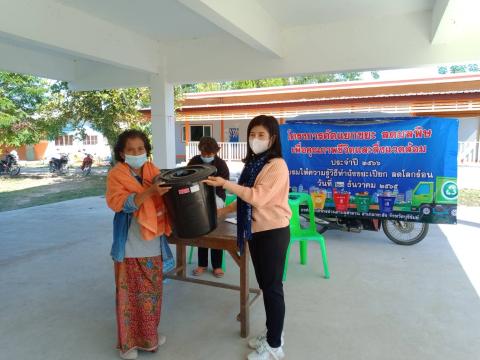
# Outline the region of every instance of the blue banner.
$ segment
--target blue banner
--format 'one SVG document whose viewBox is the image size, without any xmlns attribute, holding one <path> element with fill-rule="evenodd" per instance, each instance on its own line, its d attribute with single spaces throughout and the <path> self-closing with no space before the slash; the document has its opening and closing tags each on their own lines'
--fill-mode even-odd
<svg viewBox="0 0 480 360">
<path fill-rule="evenodd" d="M 321 216 L 342 216 L 372 218 L 381 218 L 434 223 L 455 223 L 458 191 L 456 182 L 457 172 L 458 121 L 454 119 L 426 117 L 409 118 L 341 119 L 327 120 L 290 121 L 281 126 L 282 150 L 290 172 L 291 191 L 310 193 L 316 210 Z"/>
</svg>

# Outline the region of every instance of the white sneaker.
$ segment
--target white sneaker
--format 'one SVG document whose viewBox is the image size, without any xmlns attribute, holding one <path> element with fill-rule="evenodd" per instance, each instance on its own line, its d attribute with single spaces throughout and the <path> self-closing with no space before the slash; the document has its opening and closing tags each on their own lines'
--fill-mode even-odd
<svg viewBox="0 0 480 360">
<path fill-rule="evenodd" d="M 269 346 L 265 339 L 255 351 L 250 353 L 247 358 L 249 360 L 279 360 L 284 359 L 285 355 L 281 346 L 277 348 L 273 348 Z"/>
<path fill-rule="evenodd" d="M 120 358 L 128 360 L 132 360 L 137 359 L 138 355 L 138 351 L 137 349 L 133 349 L 133 350 L 128 351 L 125 353 L 121 352 L 121 351 L 119 352 Z"/>
<path fill-rule="evenodd" d="M 256 350 L 261 344 L 261 343 L 266 341 L 267 335 L 267 329 L 264 329 L 261 334 L 248 340 L 248 344 L 249 348 Z M 284 343 L 284 333 L 282 330 L 281 339 L 281 347 L 283 347 Z"/>
<path fill-rule="evenodd" d="M 162 334 L 158 334 L 158 347 L 159 347 L 165 344 L 166 340 L 166 336 Z"/>
</svg>

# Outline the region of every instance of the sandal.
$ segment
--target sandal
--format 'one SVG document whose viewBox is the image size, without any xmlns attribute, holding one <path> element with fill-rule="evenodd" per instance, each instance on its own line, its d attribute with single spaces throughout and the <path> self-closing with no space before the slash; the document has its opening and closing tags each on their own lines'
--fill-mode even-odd
<svg viewBox="0 0 480 360">
<path fill-rule="evenodd" d="M 224 275 L 224 273 L 222 269 L 221 268 L 217 268 L 213 270 L 213 275 L 217 278 L 222 278 Z"/>
<path fill-rule="evenodd" d="M 206 268 L 205 267 L 201 267 L 199 266 L 193 270 L 192 273 L 193 276 L 199 276 L 203 275 L 203 274 L 206 270 Z"/>
</svg>

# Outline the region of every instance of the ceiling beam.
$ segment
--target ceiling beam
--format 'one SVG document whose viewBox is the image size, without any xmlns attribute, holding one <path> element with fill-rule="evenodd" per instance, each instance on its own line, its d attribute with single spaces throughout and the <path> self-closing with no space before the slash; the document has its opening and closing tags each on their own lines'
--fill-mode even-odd
<svg viewBox="0 0 480 360">
<path fill-rule="evenodd" d="M 478 15 L 480 11 L 480 2 L 477 0 L 436 0 L 432 11 L 431 34 L 431 43 L 435 45 L 451 43 L 460 40 L 470 39 L 477 42 L 480 34 L 480 24 L 478 20 Z"/>
<path fill-rule="evenodd" d="M 179 2 L 236 38 L 253 48 L 276 58 L 281 58 L 283 55 L 281 29 L 275 21 L 263 8 L 256 0 L 179 0 Z"/>
<path fill-rule="evenodd" d="M 57 51 L 74 56 L 134 70 L 139 70 L 152 73 L 158 72 L 162 59 L 161 48 L 158 42 L 121 27 L 95 17 L 86 13 L 51 0 L 17 0 L 13 1 L 5 0 L 0 0 L 0 35 L 15 40 L 19 39 L 34 46 Z"/>
<path fill-rule="evenodd" d="M 226 41 L 228 34 L 180 43 L 170 49 L 168 59 L 169 79 L 173 84 L 210 81 L 221 81 L 291 76 L 315 73 L 332 73 L 339 72 L 396 69 L 424 66 L 436 64 L 471 61 L 480 58 L 480 48 L 472 41 L 463 39 L 447 44 L 431 45 L 430 40 L 431 10 L 417 13 L 397 15 L 379 18 L 363 19 L 321 25 L 286 28 L 283 33 L 286 55 L 280 59 L 266 58 L 236 39 Z M 208 61 L 190 61 L 194 53 L 198 59 L 208 59 Z"/>
<path fill-rule="evenodd" d="M 75 79 L 68 84 L 70 89 L 75 90 L 99 90 L 116 88 L 135 87 L 144 87 L 148 85 L 150 80 L 150 74 L 143 72 L 120 68 L 97 62 L 86 60 L 83 60 L 76 62 L 75 71 Z"/>
<path fill-rule="evenodd" d="M 75 79 L 75 62 L 67 57 L 56 54 L 35 49 L 25 48 L 0 39 L 0 70 L 33 75 L 47 78 L 68 81 Z"/>
<path fill-rule="evenodd" d="M 450 0 L 436 0 L 434 6 L 432 10 L 432 21 L 431 28 L 432 26 L 431 41 L 432 44 L 441 43 L 444 36 L 444 34 L 448 27 L 447 23 L 452 20 L 448 18 L 448 13 L 447 9 L 450 2 Z"/>
</svg>

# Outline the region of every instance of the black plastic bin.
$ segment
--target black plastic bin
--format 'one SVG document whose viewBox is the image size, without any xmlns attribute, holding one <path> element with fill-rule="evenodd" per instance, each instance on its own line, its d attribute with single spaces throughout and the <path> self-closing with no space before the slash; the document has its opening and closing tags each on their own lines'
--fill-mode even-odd
<svg viewBox="0 0 480 360">
<path fill-rule="evenodd" d="M 169 213 L 173 221 L 174 232 L 180 237 L 185 238 L 192 238 L 204 235 L 214 230 L 217 226 L 217 214 L 215 194 L 215 188 L 200 182 L 216 172 L 216 167 L 209 165 L 194 165 L 163 171 L 154 179 L 155 183 L 164 183 L 165 186 L 170 186 L 173 188 L 163 196 Z"/>
</svg>

